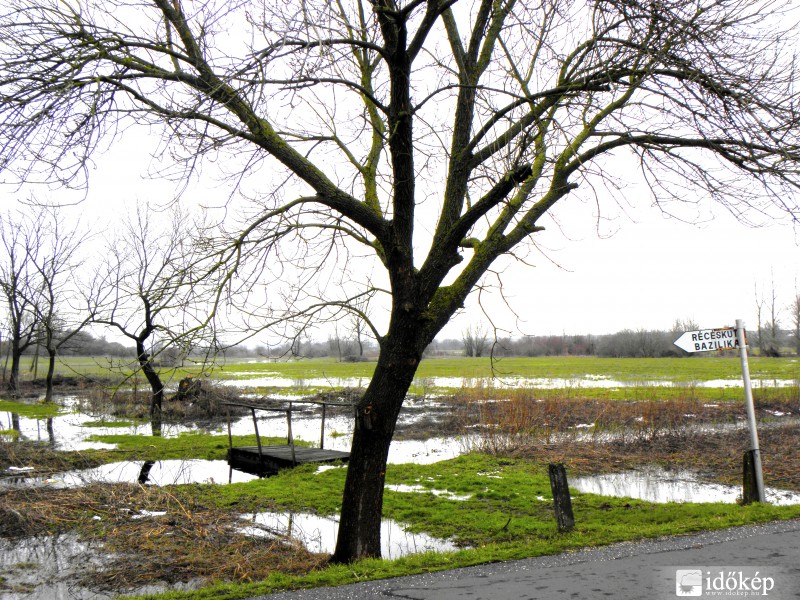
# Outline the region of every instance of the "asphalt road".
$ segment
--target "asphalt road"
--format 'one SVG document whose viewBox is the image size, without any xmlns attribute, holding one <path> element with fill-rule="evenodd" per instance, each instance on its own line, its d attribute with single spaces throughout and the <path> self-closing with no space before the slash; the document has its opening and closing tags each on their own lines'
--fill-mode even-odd
<svg viewBox="0 0 800 600">
<path fill-rule="evenodd" d="M 800 519 L 757 526 L 748 526 L 688 536 L 680 536 L 634 543 L 627 543 L 553 556 L 497 563 L 434 573 L 327 588 L 272 594 L 254 600 L 492 600 L 563 599 L 666 600 L 684 596 L 710 598 L 763 597 L 779 600 L 800 599 Z M 698 585 L 681 588 L 679 578 Z"/>
</svg>

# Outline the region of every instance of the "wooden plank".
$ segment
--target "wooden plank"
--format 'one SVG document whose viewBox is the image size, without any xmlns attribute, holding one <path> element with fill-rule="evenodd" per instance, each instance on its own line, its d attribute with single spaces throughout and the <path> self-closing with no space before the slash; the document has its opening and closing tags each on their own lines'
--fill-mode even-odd
<svg viewBox="0 0 800 600">
<path fill-rule="evenodd" d="M 228 454 L 228 462 L 234 468 L 250 472 L 265 473 L 272 473 L 284 468 L 290 468 L 298 464 L 321 462 L 348 461 L 350 454 L 346 452 L 316 448 L 311 448 L 295 446 L 293 459 L 291 446 L 263 446 L 259 449 L 255 446 L 230 448 Z"/>
</svg>

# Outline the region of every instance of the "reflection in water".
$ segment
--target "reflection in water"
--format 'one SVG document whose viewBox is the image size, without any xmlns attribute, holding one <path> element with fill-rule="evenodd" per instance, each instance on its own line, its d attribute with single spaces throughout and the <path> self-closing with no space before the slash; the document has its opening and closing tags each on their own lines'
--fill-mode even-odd
<svg viewBox="0 0 800 600">
<path fill-rule="evenodd" d="M 96 547 L 78 540 L 76 535 L 68 534 L 57 536 L 27 539 L 15 541 L 0 538 L 0 573 L 7 587 L 0 594 L 5 599 L 56 599 L 70 600 L 82 598 L 91 598 L 95 600 L 104 600 L 114 595 L 77 587 L 74 580 L 76 575 L 92 567 L 101 564 L 102 556 Z"/>
<path fill-rule="evenodd" d="M 113 592 L 100 590 L 88 583 L 85 588 L 77 583 L 78 579 L 96 569 L 101 570 L 110 557 L 103 549 L 101 544 L 84 542 L 72 534 L 16 540 L 0 539 L 0 580 L 4 585 L 0 590 L 0 597 L 4 600 L 108 600 L 119 597 L 120 593 L 140 594 L 156 594 L 168 591 L 193 590 L 199 586 L 192 583 L 171 583 L 155 582 L 141 586 Z"/>
<path fill-rule="evenodd" d="M 310 552 L 330 554 L 334 552 L 338 530 L 338 519 L 333 517 L 324 517 L 303 513 L 280 513 L 266 512 L 241 516 L 251 523 L 240 530 L 247 535 L 289 537 L 302 543 Z M 402 525 L 390 520 L 383 520 L 381 524 L 381 554 L 384 559 L 394 559 L 411 554 L 430 552 L 447 552 L 459 550 L 452 542 L 431 537 L 421 533 L 411 533 L 405 530 Z"/>
<path fill-rule="evenodd" d="M 48 435 L 48 439 L 49 445 L 54 447 L 56 442 L 55 441 L 55 435 L 53 421 L 53 417 L 46 418 L 46 428 Z"/>
<path fill-rule="evenodd" d="M 151 420 L 151 432 L 153 437 L 162 437 L 162 420 L 160 412 L 157 412 L 152 415 Z"/>
<path fill-rule="evenodd" d="M 144 483 L 157 486 L 195 484 L 221 484 L 245 482 L 257 479 L 257 476 L 237 471 L 232 472 L 226 460 L 211 460 L 189 459 L 187 460 L 135 461 L 112 463 L 89 469 L 58 474 L 44 480 L 33 478 L 25 480 L 24 486 L 47 485 L 59 488 L 79 487 L 92 483 Z"/>
<path fill-rule="evenodd" d="M 155 465 L 156 461 L 145 461 L 142 465 L 138 478 L 138 483 L 143 485 L 147 483 L 149 479 L 151 468 Z"/>
<path fill-rule="evenodd" d="M 48 420 L 47 429 L 47 441 L 59 450 L 113 449 L 115 445 L 96 442 L 87 442 L 86 438 L 92 435 L 111 435 L 122 434 L 147 436 L 152 434 L 152 423 L 138 424 L 127 424 L 123 427 L 113 427 L 114 418 L 106 419 L 110 426 L 96 427 L 96 416 L 77 413 L 67 413 Z M 395 440 L 390 447 L 389 464 L 400 464 L 412 462 L 418 464 L 428 464 L 456 457 L 469 450 L 476 436 L 468 434 L 457 437 L 436 437 L 425 440 Z M 346 451 L 350 450 L 353 428 L 353 420 L 351 415 L 334 415 L 326 418 L 324 448 Z M 320 436 L 320 423 L 318 414 L 310 412 L 292 418 L 292 428 L 295 439 L 312 440 L 317 443 Z M 24 439 L 44 441 L 44 421 L 0 412 L 14 421 L 16 429 Z M 224 436 L 224 443 L 227 447 L 227 432 L 221 427 L 199 428 L 195 425 L 163 424 L 161 431 L 162 437 L 176 437 L 182 433 L 204 431 L 211 435 Z M 287 434 L 285 416 L 259 418 L 259 430 L 263 435 L 279 437 Z M 251 435 L 254 429 L 251 416 L 246 416 L 231 424 L 231 435 Z M 401 413 L 401 420 L 413 420 L 417 415 Z"/>
<path fill-rule="evenodd" d="M 94 468 L 51 475 L 46 478 L 36 477 L 33 469 L 22 471 L 18 468 L 13 469 L 13 476 L 0 476 L 0 490 L 4 487 L 29 487 L 48 486 L 58 488 L 67 488 L 78 487 L 94 483 L 137 483 L 158 486 L 192 484 L 217 484 L 240 483 L 258 479 L 257 475 L 251 474 L 231 468 L 226 460 L 176 459 L 156 461 L 128 461 L 107 464 Z M 458 454 L 459 443 L 451 439 L 437 442 L 431 440 L 426 443 L 413 441 L 403 442 L 407 461 L 418 460 L 420 464 L 448 458 Z"/>
<path fill-rule="evenodd" d="M 741 487 L 698 481 L 697 474 L 685 471 L 669 471 L 656 467 L 651 467 L 647 469 L 577 478 L 568 482 L 572 490 L 605 496 L 634 498 L 656 503 L 680 502 L 707 503 L 717 502 L 728 503 L 736 503 L 741 496 Z M 767 502 L 777 505 L 787 505 L 800 504 L 800 494 L 783 490 L 766 488 Z"/>
</svg>

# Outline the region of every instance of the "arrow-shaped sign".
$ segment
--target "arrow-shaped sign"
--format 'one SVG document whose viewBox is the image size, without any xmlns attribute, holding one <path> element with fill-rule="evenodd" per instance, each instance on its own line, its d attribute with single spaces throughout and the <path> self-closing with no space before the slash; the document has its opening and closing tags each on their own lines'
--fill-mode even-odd
<svg viewBox="0 0 800 600">
<path fill-rule="evenodd" d="M 739 347 L 735 328 L 719 328 L 684 332 L 673 344 L 689 353 L 720 350 L 734 349 Z"/>
</svg>

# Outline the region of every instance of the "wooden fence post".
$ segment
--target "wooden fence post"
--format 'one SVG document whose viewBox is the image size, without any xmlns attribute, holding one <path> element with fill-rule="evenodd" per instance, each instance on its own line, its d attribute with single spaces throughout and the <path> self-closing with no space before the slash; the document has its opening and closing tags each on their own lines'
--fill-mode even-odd
<svg viewBox="0 0 800 600">
<path fill-rule="evenodd" d="M 552 493 L 553 494 L 555 513 L 559 532 L 567 532 L 573 529 L 575 523 L 565 468 L 563 464 L 549 464 L 548 469 Z"/>
</svg>

